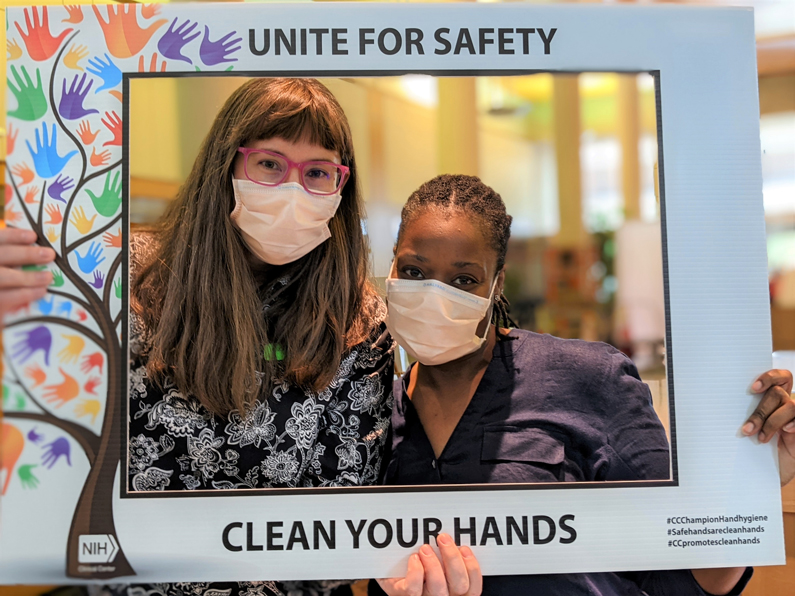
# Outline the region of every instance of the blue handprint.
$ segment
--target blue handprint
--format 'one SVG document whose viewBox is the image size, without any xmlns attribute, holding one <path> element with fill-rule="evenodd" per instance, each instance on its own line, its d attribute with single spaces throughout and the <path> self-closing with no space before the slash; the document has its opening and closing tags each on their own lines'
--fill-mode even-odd
<svg viewBox="0 0 795 596">
<path fill-rule="evenodd" d="M 45 451 L 42 456 L 42 464 L 49 469 L 52 468 L 60 457 L 64 456 L 69 466 L 71 467 L 70 454 L 70 445 L 67 439 L 63 437 L 59 437 L 59 438 L 43 447 Z"/>
<path fill-rule="evenodd" d="M 49 301 L 47 298 L 43 298 L 37 301 L 36 305 L 40 312 L 44 315 L 50 315 L 52 312 L 55 298 L 53 296 L 49 296 Z"/>
<path fill-rule="evenodd" d="M 192 60 L 181 53 L 184 46 L 201 34 L 197 31 L 192 36 L 191 34 L 197 26 L 195 22 L 191 24 L 191 20 L 186 20 L 183 24 L 175 28 L 178 19 L 176 17 L 171 23 L 168 29 L 158 42 L 158 49 L 162 56 L 169 59 L 184 61 L 192 65 Z"/>
<path fill-rule="evenodd" d="M 27 139 L 26 144 L 33 159 L 35 168 L 39 177 L 44 178 L 49 178 L 58 174 L 62 171 L 66 164 L 77 153 L 77 149 L 72 151 L 63 156 L 58 155 L 57 148 L 57 131 L 55 123 L 52 126 L 52 138 L 48 137 L 47 124 L 43 122 L 42 127 L 42 136 L 36 128 L 36 150 L 34 151 Z"/>
<path fill-rule="evenodd" d="M 68 318 L 71 316 L 72 308 L 72 303 L 68 301 L 65 301 L 60 304 L 58 309 L 58 313 L 64 315 Z"/>
<path fill-rule="evenodd" d="M 80 79 L 76 74 L 67 92 L 65 78 L 62 83 L 62 94 L 59 106 L 59 112 L 66 120 L 76 120 L 93 113 L 99 113 L 98 109 L 87 109 L 82 105 L 86 97 L 93 84 L 93 80 L 89 81 L 87 87 L 85 84 L 87 75 L 85 72 Z"/>
<path fill-rule="evenodd" d="M 22 338 L 14 344 L 13 349 L 12 357 L 19 360 L 20 363 L 25 363 L 37 350 L 42 350 L 44 353 L 45 364 L 49 366 L 49 356 L 52 343 L 52 337 L 48 328 L 42 325 L 34 328 L 28 331 L 23 331 L 15 335 Z"/>
<path fill-rule="evenodd" d="M 241 46 L 242 38 L 238 37 L 229 41 L 232 36 L 237 35 L 236 31 L 231 32 L 216 41 L 211 41 L 210 36 L 209 27 L 205 26 L 204 36 L 200 48 L 200 56 L 203 63 L 208 66 L 216 65 L 220 63 L 237 61 L 237 58 L 230 58 L 229 55 L 239 50 Z"/>
<path fill-rule="evenodd" d="M 85 67 L 87 71 L 101 78 L 104 83 L 94 92 L 97 93 L 106 89 L 113 89 L 122 83 L 122 73 L 119 68 L 115 65 L 106 52 L 105 56 L 106 62 L 103 61 L 101 57 L 96 57 L 89 59 L 89 66 Z"/>
<path fill-rule="evenodd" d="M 92 242 L 89 247 L 85 255 L 80 255 L 80 253 L 76 251 L 79 267 L 82 272 L 87 274 L 92 272 L 101 263 L 105 260 L 102 249 L 100 244 L 96 242 Z"/>
<path fill-rule="evenodd" d="M 74 187 L 74 183 L 73 179 L 67 176 L 59 175 L 53 183 L 47 188 L 48 195 L 55 200 L 66 203 L 66 199 L 62 196 L 64 192 Z"/>
</svg>

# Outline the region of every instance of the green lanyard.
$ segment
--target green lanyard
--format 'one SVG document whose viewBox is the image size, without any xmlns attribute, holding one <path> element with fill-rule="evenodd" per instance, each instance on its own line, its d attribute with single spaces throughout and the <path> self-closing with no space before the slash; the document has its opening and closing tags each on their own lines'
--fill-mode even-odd
<svg viewBox="0 0 795 596">
<path fill-rule="evenodd" d="M 267 344 L 264 349 L 264 358 L 268 361 L 276 360 L 281 361 L 285 359 L 285 354 L 282 347 L 278 344 Z"/>
</svg>

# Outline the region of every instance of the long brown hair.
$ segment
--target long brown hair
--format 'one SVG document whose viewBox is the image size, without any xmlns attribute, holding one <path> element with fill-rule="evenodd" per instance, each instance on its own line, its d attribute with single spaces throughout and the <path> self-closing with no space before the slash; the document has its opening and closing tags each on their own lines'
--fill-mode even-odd
<svg viewBox="0 0 795 596">
<path fill-rule="evenodd" d="M 244 413 L 258 399 L 267 397 L 276 383 L 284 381 L 318 392 L 330 384 L 345 352 L 372 334 L 377 303 L 376 292 L 368 280 L 368 244 L 361 228 L 363 208 L 358 185 L 351 134 L 346 117 L 336 99 L 321 83 L 311 79 L 253 79 L 236 90 L 219 112 L 173 205 L 154 231 L 155 247 L 132 284 L 133 306 L 149 333 L 147 371 L 157 384 L 170 374 L 180 391 L 194 395 L 209 410 L 222 416 L 235 408 Z M 338 210 L 329 223 L 331 238 L 302 258 L 284 266 L 267 268 L 264 279 L 252 270 L 252 258 L 229 217 L 233 207 L 232 170 L 238 147 L 252 141 L 277 137 L 295 142 L 305 140 L 337 152 L 351 171 Z"/>
</svg>

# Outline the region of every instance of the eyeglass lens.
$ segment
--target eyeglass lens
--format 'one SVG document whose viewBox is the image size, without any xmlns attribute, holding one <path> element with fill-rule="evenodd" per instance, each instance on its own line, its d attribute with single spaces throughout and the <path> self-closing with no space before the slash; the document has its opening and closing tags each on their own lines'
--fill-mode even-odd
<svg viewBox="0 0 795 596">
<path fill-rule="evenodd" d="M 261 152 L 251 152 L 248 156 L 246 166 L 247 176 L 254 181 L 269 185 L 275 185 L 280 183 L 287 177 L 289 170 L 289 164 L 285 159 L 273 154 Z M 334 164 L 327 162 L 306 162 L 301 165 L 300 171 L 303 186 L 309 191 L 325 194 L 334 193 L 338 188 L 342 179 L 342 170 Z"/>
</svg>

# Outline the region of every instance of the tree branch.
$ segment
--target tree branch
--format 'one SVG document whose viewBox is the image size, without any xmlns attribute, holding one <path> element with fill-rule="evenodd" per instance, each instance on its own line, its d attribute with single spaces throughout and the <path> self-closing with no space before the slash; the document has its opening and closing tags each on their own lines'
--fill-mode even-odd
<svg viewBox="0 0 795 596">
<path fill-rule="evenodd" d="M 90 313 L 90 305 L 86 302 L 81 299 L 70 294 L 49 288 L 47 293 L 69 299 L 73 301 L 86 310 Z"/>
<path fill-rule="evenodd" d="M 121 219 L 121 212 L 115 218 L 101 228 L 90 234 L 84 236 L 74 242 L 66 248 L 68 254 L 86 242 L 92 240 L 109 229 Z"/>
<path fill-rule="evenodd" d="M 116 257 L 113 262 L 109 270 L 106 280 L 103 296 L 103 303 L 105 304 L 106 310 L 110 308 L 109 302 L 112 283 L 113 278 L 121 263 L 121 251 Z"/>
<path fill-rule="evenodd" d="M 27 318 L 5 324 L 6 329 L 29 323 L 41 323 L 58 324 L 69 328 L 81 333 L 101 347 L 106 347 L 103 338 L 94 332 L 75 322 L 70 320 L 52 316 L 35 317 Z"/>
<path fill-rule="evenodd" d="M 10 359 L 6 359 L 6 365 L 13 375 L 16 385 L 20 387 L 30 401 L 44 413 L 22 412 L 4 412 L 3 416 L 7 418 L 15 418 L 37 420 L 56 426 L 70 434 L 81 446 L 89 459 L 89 463 L 93 465 L 99 445 L 100 437 L 87 428 L 76 423 L 59 418 L 50 412 L 38 401 L 21 381 L 19 376 Z"/>
</svg>

